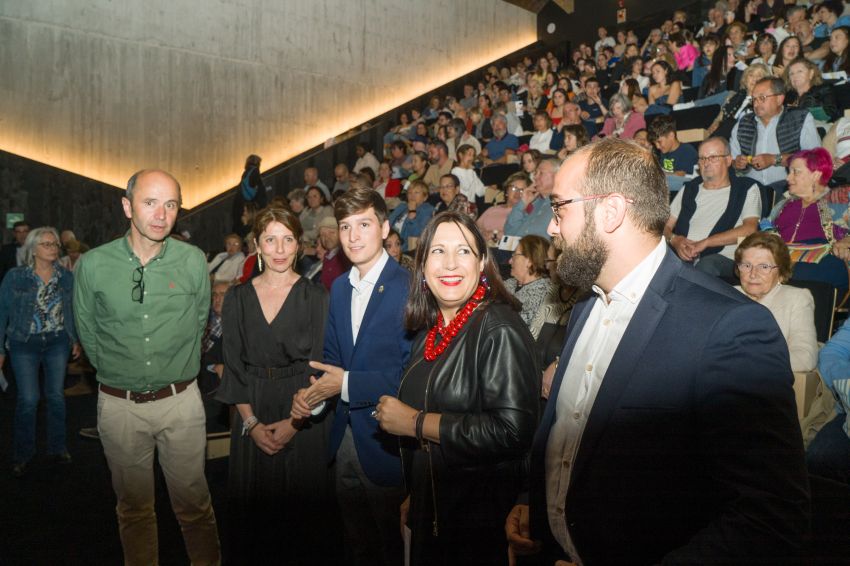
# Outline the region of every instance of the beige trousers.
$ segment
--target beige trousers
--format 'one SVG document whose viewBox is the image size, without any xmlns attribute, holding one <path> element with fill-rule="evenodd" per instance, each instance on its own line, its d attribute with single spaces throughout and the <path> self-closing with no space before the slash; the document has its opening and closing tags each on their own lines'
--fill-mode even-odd
<svg viewBox="0 0 850 566">
<path fill-rule="evenodd" d="M 220 564 L 220 553 L 216 521 L 204 472 L 206 437 L 204 410 L 197 383 L 193 383 L 183 392 L 161 400 L 140 404 L 99 392 L 98 403 L 98 430 L 111 473 L 113 487 L 117 497 L 116 509 L 125 562 L 129 566 L 149 566 L 158 564 L 157 526 L 154 505 L 153 457 L 156 449 L 165 478 L 172 506 L 181 528 L 190 562 L 195 566 Z"/>
</svg>

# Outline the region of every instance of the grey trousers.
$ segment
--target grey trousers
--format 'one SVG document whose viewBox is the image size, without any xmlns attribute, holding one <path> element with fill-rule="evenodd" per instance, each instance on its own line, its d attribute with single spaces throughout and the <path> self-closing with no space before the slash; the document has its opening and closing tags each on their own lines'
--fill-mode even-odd
<svg viewBox="0 0 850 566">
<path fill-rule="evenodd" d="M 347 427 L 341 444 L 336 455 L 336 494 L 343 522 L 346 551 L 346 563 L 358 566 L 400 566 L 403 562 L 403 544 L 400 525 L 400 506 L 406 496 L 403 487 L 385 487 L 374 484 L 366 476 L 359 462 L 350 427 Z"/>
</svg>

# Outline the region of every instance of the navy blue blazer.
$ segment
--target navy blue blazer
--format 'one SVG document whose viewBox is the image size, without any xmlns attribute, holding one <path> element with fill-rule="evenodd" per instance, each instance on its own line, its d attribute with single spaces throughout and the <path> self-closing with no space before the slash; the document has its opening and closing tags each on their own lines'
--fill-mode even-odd
<svg viewBox="0 0 850 566">
<path fill-rule="evenodd" d="M 401 486 L 403 482 L 398 438 L 381 430 L 371 413 L 382 395 L 397 396 L 402 372 L 409 359 L 411 344 L 410 337 L 404 328 L 403 319 L 410 283 L 410 273 L 390 257 L 380 275 L 374 288 L 359 331 L 357 345 L 353 343 L 351 317 L 351 301 L 352 289 L 347 272 L 335 280 L 331 289 L 328 319 L 325 328 L 324 363 L 335 365 L 349 372 L 348 385 L 349 403 L 338 401 L 330 439 L 330 456 L 334 458 L 342 440 L 346 425 L 350 425 L 361 466 L 369 479 L 376 484 L 384 486 Z"/>
<path fill-rule="evenodd" d="M 797 561 L 809 518 L 809 491 L 800 429 L 797 421 L 788 348 L 771 313 L 725 283 L 683 264 L 669 248 L 641 301 L 610 364 L 592 408 L 575 459 L 564 509 L 573 541 L 585 566 L 626 564 L 689 563 L 777 564 Z M 545 453 L 563 375 L 576 342 L 596 300 L 595 295 L 575 307 L 548 403 L 532 449 L 529 499 L 532 532 L 553 554 L 562 553 L 549 530 L 545 493 Z"/>
</svg>

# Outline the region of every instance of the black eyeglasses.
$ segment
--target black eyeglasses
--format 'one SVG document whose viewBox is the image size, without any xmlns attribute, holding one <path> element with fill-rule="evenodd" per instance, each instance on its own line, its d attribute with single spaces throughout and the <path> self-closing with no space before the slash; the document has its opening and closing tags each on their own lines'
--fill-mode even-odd
<svg viewBox="0 0 850 566">
<path fill-rule="evenodd" d="M 763 103 L 769 98 L 777 96 L 779 96 L 783 93 L 778 93 L 780 94 L 764 94 L 757 96 L 753 96 L 752 98 L 753 102 L 757 101 L 761 103 Z"/>
<path fill-rule="evenodd" d="M 700 156 L 698 158 L 698 162 L 702 164 L 702 163 L 706 163 L 706 164 L 710 163 L 712 164 L 717 162 L 717 161 L 730 155 L 731 154 L 714 154 L 716 155 Z"/>
<path fill-rule="evenodd" d="M 596 194 L 564 200 L 556 200 L 552 197 L 550 204 L 553 214 L 554 221 L 556 226 L 560 224 L 559 209 L 570 204 L 577 202 L 596 200 L 601 198 L 605 198 L 613 194 L 620 194 L 618 193 L 608 193 L 604 194 Z M 624 197 L 625 201 L 630 204 L 634 203 L 633 199 Z"/>
<path fill-rule="evenodd" d="M 134 270 L 132 278 L 134 285 L 132 289 L 131 296 L 132 301 L 143 304 L 144 298 L 144 266 L 139 266 Z"/>
</svg>

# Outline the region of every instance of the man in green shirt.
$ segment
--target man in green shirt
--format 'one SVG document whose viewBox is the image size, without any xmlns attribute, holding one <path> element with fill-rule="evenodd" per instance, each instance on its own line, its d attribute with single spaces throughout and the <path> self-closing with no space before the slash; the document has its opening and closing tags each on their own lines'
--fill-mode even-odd
<svg viewBox="0 0 850 566">
<path fill-rule="evenodd" d="M 204 408 L 195 378 L 200 367 L 200 342 L 210 305 L 210 288 L 205 259 L 199 248 L 169 238 L 181 203 L 179 183 L 169 174 L 159 170 L 142 170 L 131 177 L 122 204 L 131 225 L 127 236 L 89 251 L 80 261 L 75 274 L 75 317 L 83 346 L 96 370 L 99 384 L 98 429 L 110 469 L 117 498 L 117 515 L 126 564 L 158 564 L 157 528 L 154 506 L 153 454 L 156 449 L 192 565 L 219 564 L 220 556 L 216 522 L 204 473 L 206 437 Z"/>
</svg>

